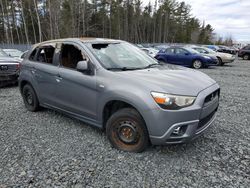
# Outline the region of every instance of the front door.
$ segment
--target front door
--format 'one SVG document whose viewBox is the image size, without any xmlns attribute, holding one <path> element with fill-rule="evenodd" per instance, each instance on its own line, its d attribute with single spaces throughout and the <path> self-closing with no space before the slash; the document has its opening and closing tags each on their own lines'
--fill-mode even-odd
<svg viewBox="0 0 250 188">
<path fill-rule="evenodd" d="M 96 119 L 97 113 L 96 106 L 97 106 L 96 102 L 97 98 L 96 81 L 96 76 L 94 72 L 93 64 L 89 61 L 89 66 L 90 70 L 85 73 L 79 72 L 76 68 L 78 62 L 83 60 L 90 59 L 86 55 L 84 50 L 80 45 L 71 43 L 63 43 L 61 47 L 60 60 L 60 64 L 59 73 L 57 77 L 57 83 L 58 81 L 57 90 L 57 95 L 56 93 L 57 99 L 58 107 L 70 113 L 74 113 L 74 115 L 78 115 L 87 119 L 91 120 Z"/>
</svg>

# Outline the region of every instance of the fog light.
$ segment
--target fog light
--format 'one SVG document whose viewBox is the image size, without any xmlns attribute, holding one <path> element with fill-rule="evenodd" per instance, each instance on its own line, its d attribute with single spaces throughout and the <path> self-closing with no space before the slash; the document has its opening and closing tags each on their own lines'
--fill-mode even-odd
<svg viewBox="0 0 250 188">
<path fill-rule="evenodd" d="M 179 134 L 181 129 L 181 127 L 178 127 L 174 129 L 173 134 Z"/>
<path fill-rule="evenodd" d="M 187 125 L 183 125 L 183 126 L 176 127 L 173 131 L 171 135 L 172 136 L 180 136 L 184 135 L 187 129 Z"/>
</svg>

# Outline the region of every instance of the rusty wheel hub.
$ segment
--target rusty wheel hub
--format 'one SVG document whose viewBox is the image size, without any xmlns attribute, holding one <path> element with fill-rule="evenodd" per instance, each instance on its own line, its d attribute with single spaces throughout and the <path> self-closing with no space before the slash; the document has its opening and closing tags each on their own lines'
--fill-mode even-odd
<svg viewBox="0 0 250 188">
<path fill-rule="evenodd" d="M 133 122 L 129 121 L 124 121 L 119 123 L 119 126 L 117 132 L 118 130 L 118 136 L 121 141 L 128 144 L 135 143 L 137 139 L 138 131 L 137 133 L 136 127 Z"/>
</svg>

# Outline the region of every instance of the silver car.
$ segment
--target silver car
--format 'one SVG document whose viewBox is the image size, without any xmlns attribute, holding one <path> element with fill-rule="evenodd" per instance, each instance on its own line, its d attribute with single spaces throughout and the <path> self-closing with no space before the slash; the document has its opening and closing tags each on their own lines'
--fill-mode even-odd
<svg viewBox="0 0 250 188">
<path fill-rule="evenodd" d="M 139 152 L 143 151 L 150 143 L 155 145 L 183 143 L 191 140 L 202 134 L 213 122 L 219 105 L 220 87 L 215 81 L 203 73 L 183 67 L 161 63 L 145 54 L 142 50 L 129 43 L 119 40 L 87 38 L 79 39 L 66 39 L 50 41 L 36 45 L 25 57 L 22 63 L 19 81 L 19 86 L 26 108 L 31 111 L 37 111 L 41 107 L 53 109 L 92 125 L 105 130 L 110 143 L 116 148 L 126 151 Z"/>
<path fill-rule="evenodd" d="M 205 54 L 208 56 L 215 57 L 217 57 L 219 61 L 218 65 L 222 66 L 226 63 L 230 63 L 234 62 L 234 61 L 236 58 L 236 56 L 228 53 L 217 52 L 208 48 L 204 47 L 196 46 L 194 47 L 192 47 L 192 48 L 200 53 Z"/>
</svg>

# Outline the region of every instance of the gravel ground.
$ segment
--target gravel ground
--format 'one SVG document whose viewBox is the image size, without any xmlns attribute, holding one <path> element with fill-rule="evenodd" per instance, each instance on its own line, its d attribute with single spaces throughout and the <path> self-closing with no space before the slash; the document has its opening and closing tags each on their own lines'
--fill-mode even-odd
<svg viewBox="0 0 250 188">
<path fill-rule="evenodd" d="M 205 134 L 193 142 L 188 144 L 169 146 L 151 146 L 144 152 L 139 154 L 122 152 L 111 147 L 103 132 L 80 122 L 53 111 L 45 110 L 35 113 L 28 112 L 24 107 L 18 88 L 12 87 L 0 89 L 0 187 L 102 187 L 228 187 L 249 187 L 250 183 L 250 88 L 250 61 L 238 61 L 232 64 L 222 67 L 217 67 L 201 70 L 217 80 L 221 87 L 221 101 L 217 118 L 213 125 Z"/>
</svg>

